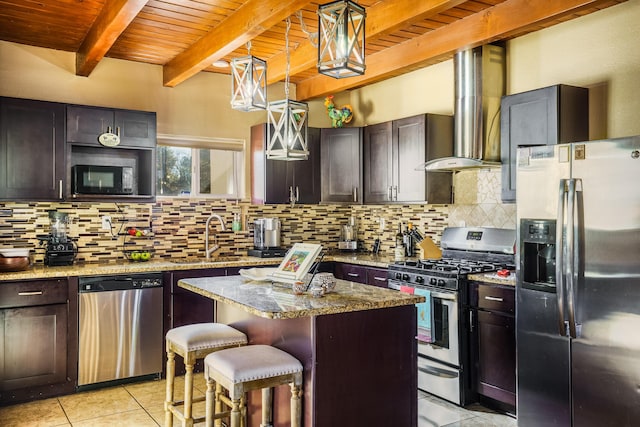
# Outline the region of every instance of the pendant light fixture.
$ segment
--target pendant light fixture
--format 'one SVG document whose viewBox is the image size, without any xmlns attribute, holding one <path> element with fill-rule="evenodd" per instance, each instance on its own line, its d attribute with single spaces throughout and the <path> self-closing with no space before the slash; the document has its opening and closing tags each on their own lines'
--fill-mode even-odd
<svg viewBox="0 0 640 427">
<path fill-rule="evenodd" d="M 286 21 L 285 43 L 286 61 L 285 90 L 285 99 L 283 100 L 269 102 L 267 110 L 268 122 L 268 141 L 266 153 L 268 159 L 289 161 L 296 160 L 304 160 L 308 159 L 307 135 L 308 125 L 307 120 L 309 108 L 307 103 L 289 100 L 289 79 L 290 65 L 289 42 L 289 30 L 292 22 L 288 17 Z"/>
<path fill-rule="evenodd" d="M 349 0 L 339 0 L 324 5 L 320 5 L 318 9 L 319 22 L 318 65 L 317 63 L 318 72 L 336 78 L 350 77 L 365 74 L 365 23 L 366 13 L 364 8 Z"/>
<path fill-rule="evenodd" d="M 267 108 L 266 82 L 267 65 L 265 61 L 251 55 L 251 42 L 247 42 L 248 55 L 243 57 L 235 58 L 231 61 L 232 83 L 231 107 L 236 110 L 248 112 Z"/>
</svg>

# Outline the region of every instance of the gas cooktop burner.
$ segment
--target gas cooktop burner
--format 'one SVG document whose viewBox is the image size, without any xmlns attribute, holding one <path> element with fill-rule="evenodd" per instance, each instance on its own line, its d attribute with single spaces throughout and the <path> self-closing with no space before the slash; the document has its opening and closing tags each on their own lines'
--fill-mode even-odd
<svg viewBox="0 0 640 427">
<path fill-rule="evenodd" d="M 389 266 L 399 270 L 420 273 L 428 273 L 432 272 L 451 273 L 451 275 L 470 274 L 497 270 L 510 267 L 508 263 L 501 263 L 487 262 L 453 258 L 449 259 L 425 260 L 397 262 Z"/>
</svg>

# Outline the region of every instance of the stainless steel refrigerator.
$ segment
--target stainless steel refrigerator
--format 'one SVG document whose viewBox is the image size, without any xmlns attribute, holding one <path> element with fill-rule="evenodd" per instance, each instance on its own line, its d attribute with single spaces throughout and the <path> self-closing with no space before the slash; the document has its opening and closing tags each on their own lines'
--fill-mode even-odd
<svg viewBox="0 0 640 427">
<path fill-rule="evenodd" d="M 516 332 L 517 354 L 517 414 L 519 427 L 536 426 L 640 426 L 640 136 L 607 140 L 518 149 L 517 180 L 517 208 L 518 224 Z"/>
</svg>

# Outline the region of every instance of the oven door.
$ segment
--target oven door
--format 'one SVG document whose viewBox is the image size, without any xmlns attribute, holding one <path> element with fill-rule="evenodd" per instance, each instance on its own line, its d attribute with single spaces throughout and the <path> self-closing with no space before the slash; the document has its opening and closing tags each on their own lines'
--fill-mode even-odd
<svg viewBox="0 0 640 427">
<path fill-rule="evenodd" d="M 424 342 L 418 338 L 418 354 L 438 360 L 455 366 L 459 366 L 459 322 L 458 295 L 457 291 L 453 291 L 424 287 L 426 289 L 430 291 L 431 319 L 431 342 Z"/>
</svg>

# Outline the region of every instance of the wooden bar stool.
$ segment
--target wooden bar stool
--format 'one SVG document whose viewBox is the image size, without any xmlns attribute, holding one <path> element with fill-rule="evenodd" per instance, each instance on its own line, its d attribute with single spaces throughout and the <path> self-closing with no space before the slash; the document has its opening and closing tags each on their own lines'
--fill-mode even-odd
<svg viewBox="0 0 640 427">
<path fill-rule="evenodd" d="M 166 350 L 167 354 L 166 377 L 165 427 L 172 427 L 174 413 L 182 422 L 182 427 L 191 427 L 196 422 L 204 421 L 203 417 L 195 419 L 192 416 L 192 406 L 194 402 L 204 401 L 203 397 L 193 399 L 193 371 L 196 361 L 215 351 L 247 345 L 247 338 L 245 334 L 227 325 L 218 323 L 201 323 L 177 327 L 168 331 L 166 335 Z M 183 358 L 186 370 L 185 375 L 185 384 L 184 401 L 174 401 L 175 357 L 176 353 Z M 179 406 L 183 406 L 183 412 L 179 411 Z"/>
<path fill-rule="evenodd" d="M 205 356 L 205 378 L 207 383 L 206 402 L 206 427 L 212 427 L 214 419 L 230 416 L 231 423 L 229 427 L 239 427 L 246 424 L 246 404 L 245 393 L 251 390 L 262 389 L 262 420 L 261 427 L 273 427 L 272 399 L 272 388 L 284 384 L 290 384 L 291 390 L 291 427 L 301 427 L 302 411 L 301 403 L 303 368 L 301 363 L 297 359 L 285 352 L 274 347 L 266 345 L 252 345 L 243 347 L 223 350 Z M 220 413 L 223 403 L 231 408 L 231 412 Z M 223 388 L 228 391 L 228 398 L 223 392 Z"/>
</svg>

